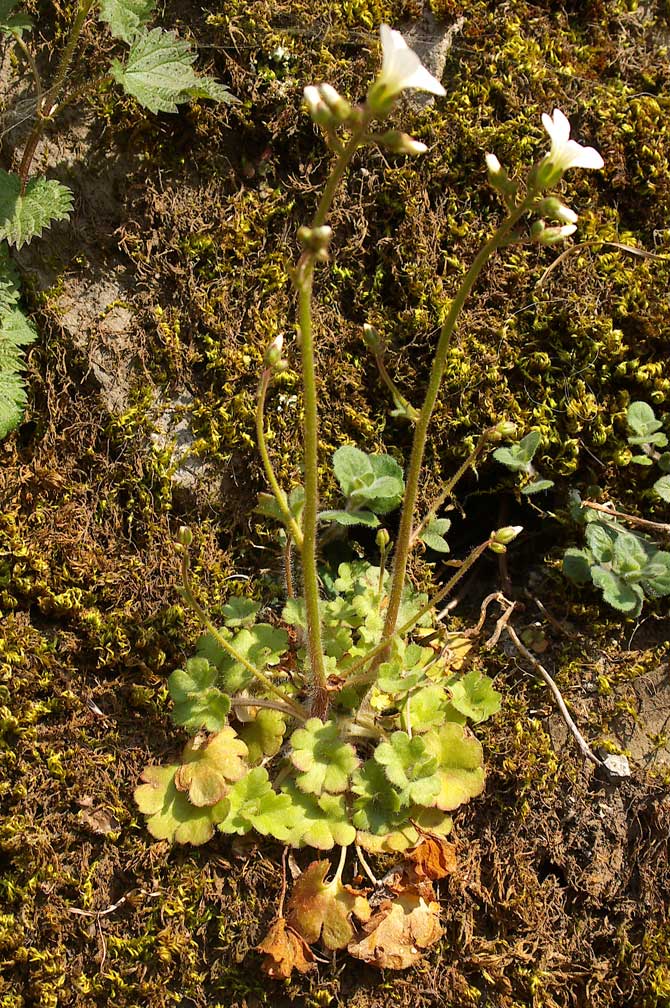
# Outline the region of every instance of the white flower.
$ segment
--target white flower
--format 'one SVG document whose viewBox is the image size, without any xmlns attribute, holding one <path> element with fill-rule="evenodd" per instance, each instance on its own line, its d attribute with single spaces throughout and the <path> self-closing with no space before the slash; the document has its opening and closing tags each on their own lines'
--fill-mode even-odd
<svg viewBox="0 0 670 1008">
<path fill-rule="evenodd" d="M 394 152 L 403 154 L 418 155 L 425 153 L 428 149 L 426 145 L 403 132 L 394 130 L 390 130 L 379 137 L 379 142 Z"/>
<path fill-rule="evenodd" d="M 493 176 L 497 176 L 501 174 L 503 170 L 499 159 L 493 154 L 487 152 L 485 159 L 488 172 Z"/>
<path fill-rule="evenodd" d="M 538 220 L 533 225 L 530 232 L 532 240 L 540 244 L 548 246 L 555 244 L 574 233 L 577 229 L 574 223 L 567 224 L 559 226 L 549 226 L 548 228 L 542 220 Z"/>
<path fill-rule="evenodd" d="M 585 147 L 570 138 L 570 124 L 567 117 L 556 107 L 551 118 L 546 113 L 542 115 L 542 123 L 551 140 L 551 147 L 546 161 L 551 165 L 552 173 L 561 176 L 569 169 L 575 167 L 590 169 L 601 169 L 605 166 L 601 156 L 593 147 Z"/>
<path fill-rule="evenodd" d="M 400 33 L 383 23 L 380 27 L 380 34 L 382 50 L 382 65 L 380 73 L 369 92 L 368 101 L 376 114 L 385 114 L 389 109 L 392 102 L 404 89 L 411 88 L 442 96 L 447 93 L 442 85 L 422 64 L 417 54 L 409 47 Z"/>
</svg>

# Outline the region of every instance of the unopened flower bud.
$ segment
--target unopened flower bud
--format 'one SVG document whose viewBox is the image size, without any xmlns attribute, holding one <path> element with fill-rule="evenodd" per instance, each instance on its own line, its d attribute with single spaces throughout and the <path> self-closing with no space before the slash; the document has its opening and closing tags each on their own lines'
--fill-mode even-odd
<svg viewBox="0 0 670 1008">
<path fill-rule="evenodd" d="M 566 206 L 555 196 L 549 196 L 542 200 L 538 208 L 540 215 L 545 216 L 552 220 L 559 221 L 569 224 L 577 224 L 578 216 L 572 209 Z"/>
<path fill-rule="evenodd" d="M 315 123 L 327 128 L 332 128 L 336 122 L 330 110 L 324 101 L 318 88 L 312 85 L 304 87 L 304 101 L 311 117 Z"/>
<path fill-rule="evenodd" d="M 425 153 L 428 149 L 426 145 L 416 140 L 407 134 L 403 132 L 395 130 L 390 130 L 378 137 L 378 142 L 395 153 L 414 155 L 419 155 Z"/>
<path fill-rule="evenodd" d="M 193 538 L 192 530 L 187 526 L 181 526 L 178 531 L 177 536 L 177 543 L 182 546 L 187 547 L 191 545 Z"/>
<path fill-rule="evenodd" d="M 339 123 L 344 123 L 350 118 L 352 111 L 352 105 L 345 99 L 329 84 L 324 83 L 318 86 L 318 92 L 323 100 L 328 109 Z"/>
<path fill-rule="evenodd" d="M 332 229 L 326 225 L 313 228 L 302 226 L 298 229 L 297 236 L 300 243 L 304 248 L 316 253 L 323 251 L 327 252 L 328 246 L 332 237 Z"/>
<path fill-rule="evenodd" d="M 506 546 L 514 540 L 523 530 L 523 526 L 505 526 L 491 533 L 491 537 L 492 543 Z"/>
<path fill-rule="evenodd" d="M 382 528 L 378 530 L 376 537 L 376 545 L 381 551 L 385 551 L 390 541 L 390 537 L 389 533 L 386 529 Z"/>
<path fill-rule="evenodd" d="M 490 440 L 498 442 L 499 441 L 514 438 L 517 432 L 517 425 L 510 421 L 502 421 L 488 430 L 488 435 Z"/>
<path fill-rule="evenodd" d="M 375 354 L 379 354 L 383 352 L 383 344 L 378 330 L 372 325 L 365 323 L 363 326 L 363 339 L 367 347 Z"/>
<path fill-rule="evenodd" d="M 494 154 L 488 153 L 485 156 L 489 184 L 496 190 L 501 193 L 507 195 L 512 195 L 516 193 L 517 189 L 517 185 L 511 181 L 507 172 L 498 159 Z"/>
<path fill-rule="evenodd" d="M 281 353 L 283 345 L 283 337 L 280 333 L 270 344 L 265 351 L 264 360 L 265 367 L 275 368 L 281 361 Z"/>
</svg>

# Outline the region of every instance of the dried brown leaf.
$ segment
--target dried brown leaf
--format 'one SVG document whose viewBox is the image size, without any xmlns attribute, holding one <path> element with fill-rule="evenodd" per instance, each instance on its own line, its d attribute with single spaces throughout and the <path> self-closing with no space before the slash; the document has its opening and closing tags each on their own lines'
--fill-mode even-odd
<svg viewBox="0 0 670 1008">
<path fill-rule="evenodd" d="M 300 973 L 306 973 L 313 967 L 315 960 L 314 955 L 306 942 L 293 928 L 288 925 L 285 918 L 280 917 L 275 922 L 262 942 L 257 946 L 257 950 L 265 954 L 261 967 L 268 976 L 277 979 L 286 979 L 290 977 L 293 969 L 297 969 Z"/>
<path fill-rule="evenodd" d="M 402 970 L 416 964 L 427 948 L 439 940 L 443 931 L 439 923 L 439 905 L 435 900 L 426 901 L 414 887 L 407 887 L 396 899 L 384 901 L 378 913 L 363 927 L 367 937 L 358 942 L 351 942 L 347 948 L 351 955 L 379 968 Z"/>
<path fill-rule="evenodd" d="M 406 859 L 413 863 L 417 878 L 439 879 L 455 872 L 457 868 L 456 850 L 455 845 L 434 834 L 424 833 L 420 842 L 406 854 Z"/>
</svg>

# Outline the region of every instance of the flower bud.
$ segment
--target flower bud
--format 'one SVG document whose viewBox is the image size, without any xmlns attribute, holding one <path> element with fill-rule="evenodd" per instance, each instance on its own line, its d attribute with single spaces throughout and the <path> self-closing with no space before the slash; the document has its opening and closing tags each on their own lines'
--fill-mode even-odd
<svg viewBox="0 0 670 1008">
<path fill-rule="evenodd" d="M 514 540 L 523 530 L 523 526 L 506 526 L 492 532 L 490 537 L 493 544 L 497 544 L 506 546 Z"/>
<path fill-rule="evenodd" d="M 386 529 L 382 528 L 378 530 L 376 537 L 376 545 L 380 550 L 385 552 L 388 546 L 390 541 L 390 537 L 389 533 Z"/>
<path fill-rule="evenodd" d="M 578 216 L 572 209 L 566 206 L 555 196 L 549 196 L 542 200 L 538 207 L 538 211 L 541 216 L 545 216 L 552 220 L 559 221 L 569 224 L 577 224 Z"/>
<path fill-rule="evenodd" d="M 363 340 L 372 353 L 376 355 L 381 354 L 384 348 L 379 332 L 373 325 L 366 323 L 363 326 Z"/>
<path fill-rule="evenodd" d="M 414 155 L 419 155 L 425 153 L 428 149 L 426 145 L 416 140 L 407 134 L 403 132 L 395 130 L 390 130 L 376 138 L 378 142 L 395 153 Z"/>
<path fill-rule="evenodd" d="M 503 554 L 507 552 L 506 546 L 499 543 L 492 542 L 488 544 L 491 551 L 497 554 Z"/>
<path fill-rule="evenodd" d="M 574 233 L 577 229 L 574 224 L 566 224 L 561 226 L 543 227 L 537 238 L 535 240 L 544 245 L 550 246 L 555 244 Z"/>
<path fill-rule="evenodd" d="M 318 88 L 312 85 L 304 87 L 304 101 L 306 106 L 313 121 L 319 125 L 326 128 L 331 128 L 336 125 L 336 121 L 328 107 L 324 101 Z"/>
<path fill-rule="evenodd" d="M 181 526 L 178 531 L 176 539 L 178 544 L 182 546 L 187 547 L 191 545 L 193 538 L 192 530 L 187 526 Z"/>
<path fill-rule="evenodd" d="M 344 99 L 330 84 L 324 83 L 318 86 L 318 92 L 323 101 L 332 115 L 339 123 L 343 123 L 349 120 L 352 112 L 352 107 L 350 103 Z"/>
<path fill-rule="evenodd" d="M 490 440 L 496 442 L 514 438 L 517 432 L 517 425 L 510 421 L 501 421 L 496 425 L 488 430 L 488 435 Z"/>
<path fill-rule="evenodd" d="M 283 337 L 280 333 L 270 344 L 267 348 L 264 357 L 264 363 L 266 367 L 274 368 L 281 363 L 281 353 L 283 345 Z"/>
<path fill-rule="evenodd" d="M 495 190 L 505 195 L 514 195 L 518 188 L 516 184 L 510 180 L 508 173 L 494 154 L 486 153 L 485 158 L 487 168 L 488 182 Z"/>
<path fill-rule="evenodd" d="M 332 236 L 332 229 L 326 225 L 313 228 L 302 226 L 298 229 L 297 236 L 299 242 L 304 248 L 316 253 L 323 251 L 327 252 L 328 247 Z"/>
</svg>

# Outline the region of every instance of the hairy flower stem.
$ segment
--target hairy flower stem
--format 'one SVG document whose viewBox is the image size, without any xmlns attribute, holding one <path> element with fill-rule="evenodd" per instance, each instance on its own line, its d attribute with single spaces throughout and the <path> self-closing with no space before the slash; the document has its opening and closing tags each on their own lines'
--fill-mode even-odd
<svg viewBox="0 0 670 1008">
<path fill-rule="evenodd" d="M 295 718 L 301 721 L 305 721 L 308 715 L 302 706 L 289 697 L 266 676 L 252 665 L 243 655 L 234 648 L 213 623 L 205 609 L 199 604 L 192 587 L 190 572 L 190 564 L 188 552 L 185 547 L 181 547 L 182 553 L 181 571 L 182 575 L 182 596 L 189 606 L 195 612 L 203 626 L 214 638 L 224 651 L 240 664 L 269 692 L 275 696 L 281 701 L 283 709 L 288 709 Z M 254 706 L 254 698 L 249 697 L 249 706 Z"/>
<path fill-rule="evenodd" d="M 327 713 L 330 700 L 323 652 L 316 553 L 318 501 L 318 419 L 314 340 L 312 328 L 312 295 L 316 252 L 305 250 L 293 274 L 293 280 L 298 296 L 298 325 L 300 341 L 304 400 L 304 422 L 303 427 L 304 447 L 305 499 L 303 518 L 301 555 L 307 631 L 307 648 L 314 691 L 312 709 L 314 716 L 324 718 Z M 360 123 L 356 125 L 348 142 L 340 151 L 327 181 L 311 226 L 315 228 L 323 226 L 330 210 L 337 188 L 354 154 L 362 142 L 369 119 L 364 111 Z"/>
<path fill-rule="evenodd" d="M 485 265 L 498 248 L 505 244 L 512 230 L 521 217 L 534 205 L 537 193 L 532 189 L 521 202 L 513 208 L 497 230 L 480 250 L 463 280 L 451 304 L 442 328 L 430 375 L 427 392 L 415 429 L 399 531 L 395 550 L 392 580 L 383 636 L 390 639 L 394 636 L 412 542 L 412 528 L 419 488 L 419 482 L 430 422 L 436 403 L 455 326 L 466 300 Z M 388 648 L 379 651 L 375 661 L 375 668 L 383 661 Z"/>
<path fill-rule="evenodd" d="M 281 489 L 272 464 L 267 447 L 264 426 L 265 403 L 267 391 L 272 377 L 272 371 L 269 367 L 262 372 L 257 394 L 256 427 L 257 444 L 267 478 L 275 498 L 284 518 L 286 524 L 299 550 L 302 550 L 303 542 L 303 537 L 300 527 L 289 509 L 285 492 Z"/>
<path fill-rule="evenodd" d="M 19 171 L 21 182 L 21 193 L 25 192 L 29 172 L 38 143 L 47 125 L 51 120 L 54 108 L 58 100 L 86 19 L 93 5 L 94 0 L 83 0 L 77 12 L 59 62 L 53 82 L 46 92 L 38 95 L 36 110 L 37 121 L 29 137 L 25 147 Z"/>
<path fill-rule="evenodd" d="M 383 661 L 383 656 L 387 651 L 395 638 L 404 637 L 416 624 L 423 615 L 433 610 L 452 591 L 455 586 L 492 543 L 490 538 L 473 549 L 471 553 L 461 564 L 453 576 L 424 606 L 417 610 L 407 622 L 388 635 L 384 635 L 379 643 L 342 673 L 346 686 L 351 686 L 370 683 L 375 680 L 379 664 Z M 358 671 L 374 660 L 373 668 L 360 675 L 353 675 Z"/>
</svg>

